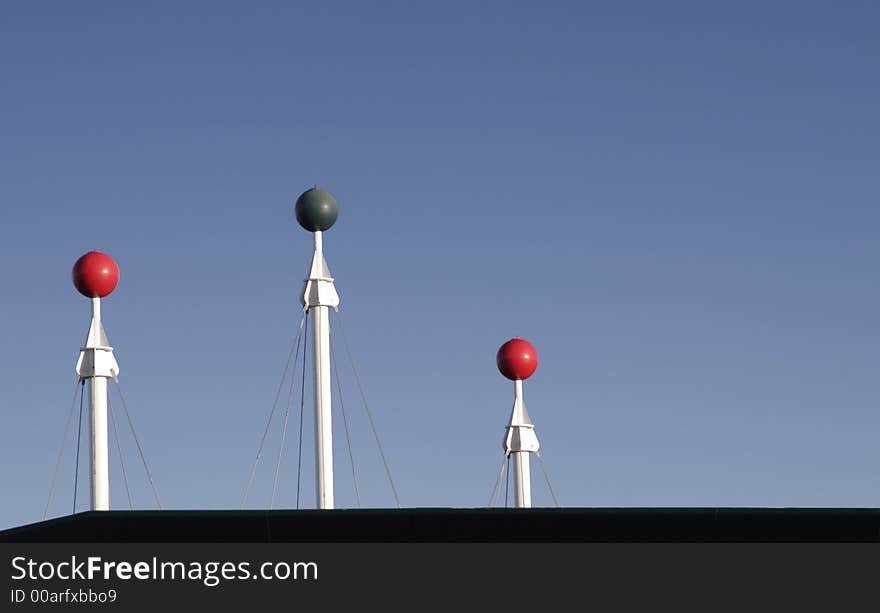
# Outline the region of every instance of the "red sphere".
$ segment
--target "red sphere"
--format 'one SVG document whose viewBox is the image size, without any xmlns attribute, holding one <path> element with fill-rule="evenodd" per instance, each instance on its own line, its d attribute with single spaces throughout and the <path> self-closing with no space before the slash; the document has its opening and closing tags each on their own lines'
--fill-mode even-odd
<svg viewBox="0 0 880 613">
<path fill-rule="evenodd" d="M 502 345 L 498 351 L 496 358 L 498 368 L 502 375 L 511 380 L 524 380 L 530 377 L 536 370 L 538 363 L 537 353 L 533 345 L 524 339 L 513 338 Z"/>
<path fill-rule="evenodd" d="M 73 267 L 72 276 L 74 285 L 81 294 L 91 298 L 108 296 L 115 288 L 119 279 L 119 270 L 115 262 L 110 256 L 98 251 L 91 251 L 78 259 Z"/>
</svg>

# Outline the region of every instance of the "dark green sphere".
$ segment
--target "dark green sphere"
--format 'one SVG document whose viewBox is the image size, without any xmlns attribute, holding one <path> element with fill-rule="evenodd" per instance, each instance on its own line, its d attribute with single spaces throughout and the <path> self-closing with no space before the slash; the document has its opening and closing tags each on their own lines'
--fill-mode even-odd
<svg viewBox="0 0 880 613">
<path fill-rule="evenodd" d="M 338 205 L 336 200 L 328 191 L 315 187 L 300 195 L 295 204 L 295 213 L 298 223 L 305 229 L 312 232 L 319 231 L 326 231 L 336 222 L 338 215 Z"/>
</svg>

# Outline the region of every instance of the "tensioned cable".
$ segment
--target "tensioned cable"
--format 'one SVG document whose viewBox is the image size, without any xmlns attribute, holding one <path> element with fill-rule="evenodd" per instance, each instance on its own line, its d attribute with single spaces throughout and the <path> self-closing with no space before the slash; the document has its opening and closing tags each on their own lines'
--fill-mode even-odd
<svg viewBox="0 0 880 613">
<path fill-rule="evenodd" d="M 80 400 L 79 423 L 77 439 L 77 448 L 74 490 L 73 511 L 75 514 L 76 504 L 77 486 L 79 466 L 79 457 L 82 422 L 82 410 L 84 389 L 85 379 L 79 376 L 76 382 L 80 384 Z M 76 399 L 76 390 L 75 388 L 72 402 L 70 414 L 68 418 L 68 427 Z M 62 453 L 67 434 L 67 429 L 66 427 L 61 452 L 59 453 L 58 462 L 60 463 Z M 53 475 L 53 483 L 50 489 L 50 502 L 52 497 L 52 489 L 54 489 L 55 478 Z M 87 333 L 86 337 L 81 346 L 83 347 L 87 344 L 89 333 Z M 56 475 L 58 470 L 58 465 L 56 465 Z M 47 504 L 46 513 L 48 512 L 48 502 Z"/>
<path fill-rule="evenodd" d="M 127 420 L 138 450 L 139 455 L 149 481 L 150 486 L 158 507 L 161 511 L 162 508 L 152 475 L 147 464 L 140 442 L 135 429 L 128 409 L 126 400 L 119 382 L 117 380 L 116 385 L 124 410 Z"/>
<path fill-rule="evenodd" d="M 307 314 L 304 313 L 301 319 L 298 330 L 291 344 L 291 348 L 285 366 L 266 425 L 263 432 L 249 479 L 240 505 L 242 509 L 245 504 L 254 480 L 256 470 L 276 408 L 281 391 L 293 358 L 294 350 L 298 343 L 303 329 L 303 323 Z"/>
<path fill-rule="evenodd" d="M 337 387 L 344 428 L 348 450 L 356 499 L 358 507 L 361 507 L 361 501 L 359 493 L 359 487 L 356 473 L 351 440 L 349 430 L 347 417 L 344 405 L 342 390 L 335 353 L 331 337 L 330 342 L 330 356 L 336 380 Z"/>
<path fill-rule="evenodd" d="M 81 388 L 84 384 L 84 380 L 78 377 L 74 385 L 74 389 L 62 440 L 52 477 L 49 494 L 44 513 L 43 520 L 47 518 L 56 485 L 58 472 L 60 468 L 66 442 L 75 409 L 77 392 L 81 392 Z"/>
<path fill-rule="evenodd" d="M 340 329 L 342 333 L 345 347 L 355 378 L 369 421 L 382 461 L 387 476 L 396 502 L 397 508 L 400 508 L 400 501 L 378 434 L 374 421 L 372 413 L 369 408 L 357 369 L 348 343 L 348 342 L 341 313 L 337 308 L 336 313 L 336 317 L 340 324 Z"/>
<path fill-rule="evenodd" d="M 542 456 L 537 452 L 534 453 L 538 457 L 540 465 L 550 492 L 552 498 L 556 507 L 559 507 L 560 505 L 557 499 L 549 478 L 548 474 L 545 468 Z"/>
<path fill-rule="evenodd" d="M 282 432 L 276 464 L 273 481 L 272 493 L 270 501 L 270 509 L 274 508 L 274 501 L 276 496 L 278 480 L 285 442 L 289 418 L 291 400 L 294 386 L 294 379 L 291 375 L 290 380 L 288 396 L 284 415 Z M 296 356 L 295 358 L 294 368 L 296 364 Z"/>
<path fill-rule="evenodd" d="M 304 335 L 306 342 L 304 342 L 301 385 L 301 400 L 299 425 L 298 446 L 297 483 L 296 509 L 300 509 L 301 478 L 302 458 L 303 425 L 304 419 L 304 403 L 305 385 L 306 361 L 305 357 L 307 345 L 308 328 L 307 325 Z M 304 317 L 308 317 L 308 311 L 306 311 Z"/>
<path fill-rule="evenodd" d="M 119 456 L 124 485 L 129 505 L 129 509 L 133 511 L 133 505 L 127 474 L 125 467 L 123 454 L 113 409 L 108 394 L 108 410 L 116 444 L 117 450 Z"/>
<path fill-rule="evenodd" d="M 508 454 L 505 451 L 504 457 L 503 457 L 496 481 L 492 489 L 488 503 L 487 507 L 491 507 L 494 503 L 497 494 L 499 490 L 499 486 L 503 475 L 505 471 L 505 467 L 507 463 Z"/>
<path fill-rule="evenodd" d="M 74 488 L 73 497 L 73 513 L 76 514 L 76 507 L 78 484 L 79 463 L 82 425 L 83 403 L 84 393 L 80 393 L 80 399 L 79 416 L 76 451 Z"/>
<path fill-rule="evenodd" d="M 300 337 L 298 337 L 296 347 L 294 354 L 293 368 L 291 370 L 291 374 L 283 424 L 282 434 L 278 454 L 273 482 L 272 494 L 270 504 L 270 509 L 274 508 L 274 501 L 276 496 L 278 480 L 285 442 L 294 385 L 294 373 L 296 370 L 297 361 L 299 356 Z"/>
</svg>

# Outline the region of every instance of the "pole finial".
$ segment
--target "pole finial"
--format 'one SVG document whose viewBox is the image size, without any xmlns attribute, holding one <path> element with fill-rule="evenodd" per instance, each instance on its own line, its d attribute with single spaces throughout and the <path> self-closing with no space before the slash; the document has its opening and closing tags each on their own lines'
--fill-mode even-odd
<svg viewBox="0 0 880 613">
<path fill-rule="evenodd" d="M 516 337 L 502 344 L 497 353 L 496 360 L 498 368 L 502 375 L 511 380 L 525 380 L 535 373 L 538 363 L 538 356 L 533 344 L 523 339 Z"/>
<path fill-rule="evenodd" d="M 306 230 L 312 232 L 325 231 L 334 225 L 338 216 L 338 203 L 331 193 L 315 186 L 301 194 L 295 203 L 295 213 L 298 223 Z"/>
<path fill-rule="evenodd" d="M 74 265 L 72 273 L 72 280 L 77 290 L 86 297 L 93 298 L 102 298 L 110 294 L 117 286 L 119 279 L 119 268 L 113 259 L 107 254 L 97 251 L 90 251 L 79 258 Z"/>
</svg>

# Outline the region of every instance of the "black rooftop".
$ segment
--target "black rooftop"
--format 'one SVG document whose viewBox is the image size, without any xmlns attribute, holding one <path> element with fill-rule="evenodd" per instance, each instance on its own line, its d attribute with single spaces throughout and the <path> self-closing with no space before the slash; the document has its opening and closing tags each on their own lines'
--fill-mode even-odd
<svg viewBox="0 0 880 613">
<path fill-rule="evenodd" d="M 167 511 L 128 511 L 86 512 L 1 531 L 0 542 L 880 542 L 880 509 L 768 508 L 603 508 L 475 509 L 411 509 L 337 510 Z"/>
</svg>

